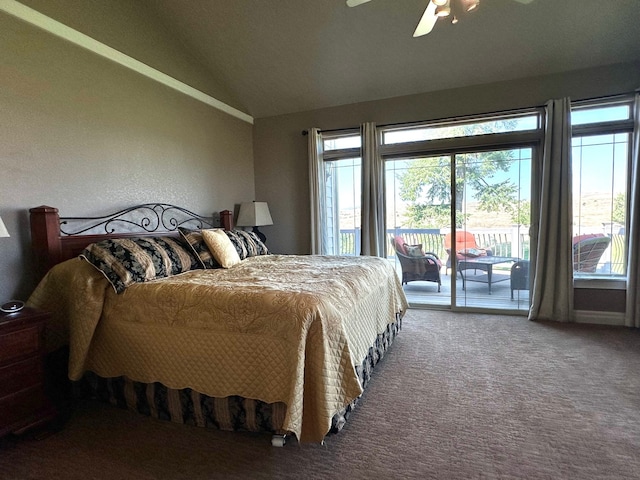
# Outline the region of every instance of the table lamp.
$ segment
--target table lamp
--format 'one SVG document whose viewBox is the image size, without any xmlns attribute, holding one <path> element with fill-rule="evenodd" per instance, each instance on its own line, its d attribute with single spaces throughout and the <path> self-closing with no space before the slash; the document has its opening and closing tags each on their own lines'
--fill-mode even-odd
<svg viewBox="0 0 640 480">
<path fill-rule="evenodd" d="M 241 203 L 237 221 L 237 226 L 242 226 L 253 227 L 253 232 L 259 237 L 261 241 L 266 242 L 266 237 L 258 228 L 259 226 L 272 225 L 273 223 L 269 210 L 267 202 L 254 202 L 245 202 Z"/>
<path fill-rule="evenodd" d="M 16 312 L 20 310 L 24 307 L 24 302 L 16 300 L 11 300 L 0 305 L 0 312 L 11 313 Z M 10 237 L 7 229 L 0 216 L 0 237 Z"/>
<path fill-rule="evenodd" d="M 2 220 L 1 216 L 0 219 L 0 237 L 8 237 L 10 236 L 6 227 Z"/>
</svg>

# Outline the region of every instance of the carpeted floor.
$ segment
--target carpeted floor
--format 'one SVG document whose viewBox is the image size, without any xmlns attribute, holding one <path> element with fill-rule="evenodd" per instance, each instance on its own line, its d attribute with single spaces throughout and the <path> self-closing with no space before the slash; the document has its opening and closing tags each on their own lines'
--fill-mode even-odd
<svg viewBox="0 0 640 480">
<path fill-rule="evenodd" d="M 342 433 L 327 437 L 325 445 L 289 443 L 283 448 L 270 447 L 270 436 L 236 432 L 228 432 L 171 424 L 92 402 L 80 404 L 62 430 L 44 438 L 5 439 L 0 446 L 0 479 L 266 479 L 381 478 L 398 479 L 640 479 L 640 331 L 618 327 L 530 322 L 521 317 L 460 314 L 412 309 L 405 317 L 403 329 L 385 359 L 376 368 L 370 385 Z"/>
</svg>

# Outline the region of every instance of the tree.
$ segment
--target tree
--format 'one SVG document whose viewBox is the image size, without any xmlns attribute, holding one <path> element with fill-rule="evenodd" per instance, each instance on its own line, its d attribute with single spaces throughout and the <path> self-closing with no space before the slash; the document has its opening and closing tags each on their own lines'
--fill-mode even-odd
<svg viewBox="0 0 640 480">
<path fill-rule="evenodd" d="M 499 172 L 507 172 L 512 164 L 511 151 L 497 151 L 472 154 L 457 155 L 455 186 L 456 202 L 456 227 L 461 227 L 466 220 L 462 206 L 465 192 L 472 192 L 472 196 L 478 203 L 478 208 L 485 212 L 505 211 L 511 214 L 513 223 L 521 223 L 525 202 L 517 202 L 517 187 L 510 179 L 492 183 L 491 179 Z M 408 169 L 399 176 L 400 184 L 400 199 L 410 203 L 407 209 L 407 215 L 410 226 L 416 228 L 439 228 L 450 225 L 450 210 L 452 205 L 451 168 L 449 157 L 431 157 L 414 160 Z"/>
<path fill-rule="evenodd" d="M 516 209 L 511 214 L 512 223 L 518 225 L 531 225 L 531 206 L 530 201 L 524 200 L 520 200 Z"/>
<path fill-rule="evenodd" d="M 615 196 L 613 200 L 613 204 L 612 221 L 625 226 L 626 220 L 626 196 L 624 192 L 620 192 Z"/>
<path fill-rule="evenodd" d="M 463 154 L 456 155 L 455 199 L 456 227 L 461 227 L 466 220 L 462 207 L 465 194 L 469 194 L 477 201 L 479 210 L 489 212 L 504 211 L 509 213 L 513 222 L 521 224 L 523 219 L 529 221 L 528 210 L 528 202 L 517 200 L 518 188 L 511 180 L 491 181 L 499 172 L 508 172 L 513 162 L 511 150 Z M 440 228 L 451 224 L 450 212 L 452 205 L 451 172 L 450 156 L 427 157 L 414 160 L 405 172 L 399 175 L 400 185 L 400 199 L 410 203 L 406 212 L 409 226 L 415 228 Z M 513 130 L 514 121 L 503 121 L 452 127 L 442 130 L 442 136 L 446 138 L 468 136 Z"/>
</svg>

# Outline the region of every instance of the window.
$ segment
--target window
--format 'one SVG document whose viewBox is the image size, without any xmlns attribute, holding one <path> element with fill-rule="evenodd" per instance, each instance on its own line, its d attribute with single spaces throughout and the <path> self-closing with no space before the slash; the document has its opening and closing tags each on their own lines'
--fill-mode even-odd
<svg viewBox="0 0 640 480">
<path fill-rule="evenodd" d="M 467 137 L 482 135 L 535 130 L 539 128 L 541 115 L 528 113 L 505 114 L 491 118 L 473 119 L 432 123 L 428 125 L 399 128 L 391 128 L 383 132 L 383 144 L 388 145 L 411 142 Z"/>
<path fill-rule="evenodd" d="M 361 142 L 360 135 L 346 134 L 333 134 L 323 134 L 323 172 L 325 185 L 323 199 L 323 204 L 325 223 L 323 231 L 325 238 L 325 254 L 332 255 L 358 255 L 360 251 L 361 201 L 361 167 L 360 148 Z"/>
<path fill-rule="evenodd" d="M 627 223 L 629 178 L 633 124 L 631 100 L 618 100 L 605 103 L 576 104 L 572 109 L 571 120 L 572 124 L 573 244 L 574 278 L 623 278 L 626 274 L 627 242 L 626 235 Z"/>
</svg>

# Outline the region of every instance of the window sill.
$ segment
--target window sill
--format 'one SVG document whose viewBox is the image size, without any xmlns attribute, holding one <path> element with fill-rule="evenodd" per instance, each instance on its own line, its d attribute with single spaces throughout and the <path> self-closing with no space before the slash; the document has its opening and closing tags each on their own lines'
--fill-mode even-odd
<svg viewBox="0 0 640 480">
<path fill-rule="evenodd" d="M 573 284 L 574 288 L 583 289 L 617 290 L 626 290 L 627 287 L 625 278 L 601 278 L 584 276 L 582 277 L 574 278 Z"/>
</svg>

